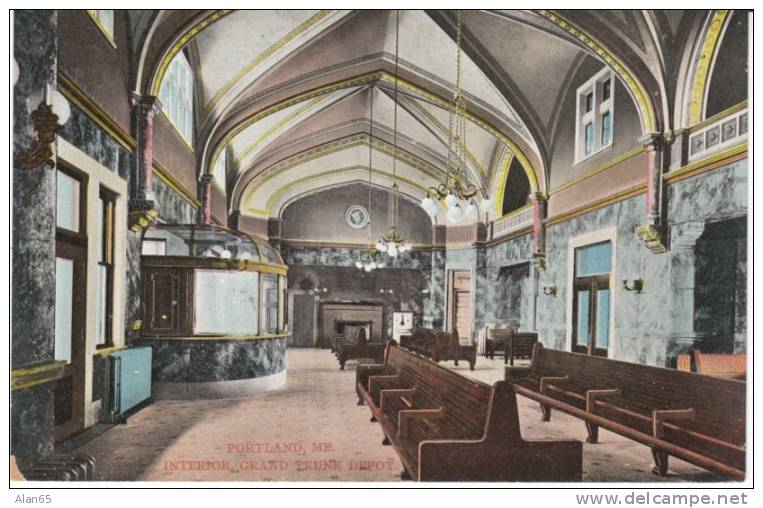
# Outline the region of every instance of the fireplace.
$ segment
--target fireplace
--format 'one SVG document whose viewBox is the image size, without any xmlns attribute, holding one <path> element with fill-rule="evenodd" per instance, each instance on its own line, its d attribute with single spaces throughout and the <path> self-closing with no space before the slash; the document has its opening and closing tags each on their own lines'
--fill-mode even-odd
<svg viewBox="0 0 763 508">
<path fill-rule="evenodd" d="M 330 348 L 332 336 L 342 334 L 353 340 L 357 337 L 357 330 L 362 327 L 366 329 L 368 342 L 380 342 L 384 340 L 383 323 L 383 309 L 381 304 L 361 302 L 322 302 L 320 305 L 318 347 Z"/>
<path fill-rule="evenodd" d="M 370 338 L 372 329 L 372 321 L 365 321 L 335 320 L 335 334 L 342 335 L 351 340 L 355 340 L 357 337 L 360 329 L 364 329 L 366 334 L 366 338 Z"/>
</svg>

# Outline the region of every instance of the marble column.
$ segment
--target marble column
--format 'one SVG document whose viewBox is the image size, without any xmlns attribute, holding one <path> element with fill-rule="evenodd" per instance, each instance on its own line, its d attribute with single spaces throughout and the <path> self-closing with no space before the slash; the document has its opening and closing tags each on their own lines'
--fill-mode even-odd
<svg viewBox="0 0 763 508">
<path fill-rule="evenodd" d="M 13 167 L 12 248 L 13 263 L 11 284 L 13 288 L 11 339 L 12 390 L 11 395 L 11 437 L 10 452 L 16 456 L 20 467 L 26 466 L 53 451 L 53 435 L 54 415 L 53 396 L 56 377 L 49 374 L 56 370 L 55 355 L 56 215 L 56 191 L 55 148 L 48 163 L 25 169 Z M 14 125 L 14 156 L 26 153 L 35 145 L 36 134 L 30 115 L 39 103 L 33 99 L 43 97 L 45 89 L 56 90 L 57 46 L 57 15 L 55 10 L 16 10 L 14 16 L 14 56 L 21 72 L 13 91 Z M 44 380 L 34 379 L 35 371 L 47 372 Z"/>
<path fill-rule="evenodd" d="M 696 256 L 695 249 L 696 243 L 702 234 L 705 226 L 704 222 L 687 222 L 671 226 L 670 273 L 671 301 L 670 315 L 672 328 L 669 342 L 666 352 L 666 358 L 670 359 L 678 354 L 687 352 L 690 348 L 699 344 L 702 340 L 701 335 L 695 332 L 694 326 L 695 294 L 695 276 Z"/>
<path fill-rule="evenodd" d="M 666 251 L 665 240 L 665 222 L 662 216 L 663 202 L 663 151 L 665 147 L 665 137 L 660 133 L 651 133 L 641 139 L 642 145 L 647 148 L 646 169 L 646 179 L 647 187 L 645 208 L 646 212 L 645 222 L 636 228 L 636 233 L 645 243 L 648 249 L 655 253 L 662 253 Z"/>
<path fill-rule="evenodd" d="M 158 216 L 158 212 L 153 184 L 153 116 L 162 108 L 158 98 L 149 95 L 144 96 L 134 93 L 132 99 L 136 143 L 137 143 L 130 186 L 129 219 L 130 228 L 134 231 L 139 232 L 146 227 Z"/>
<path fill-rule="evenodd" d="M 212 217 L 211 188 L 214 177 L 210 174 L 205 174 L 200 177 L 199 190 L 201 205 L 199 209 L 200 216 L 199 221 L 200 224 L 212 224 Z"/>
<path fill-rule="evenodd" d="M 424 319 L 424 326 L 436 329 L 444 329 L 445 321 L 445 302 L 446 268 L 446 252 L 444 248 L 439 249 L 433 249 L 431 253 L 431 266 L 429 290 L 429 300 L 426 315 Z"/>
<path fill-rule="evenodd" d="M 272 217 L 268 219 L 267 229 L 269 242 L 280 252 L 282 236 L 282 223 L 281 219 Z"/>
</svg>

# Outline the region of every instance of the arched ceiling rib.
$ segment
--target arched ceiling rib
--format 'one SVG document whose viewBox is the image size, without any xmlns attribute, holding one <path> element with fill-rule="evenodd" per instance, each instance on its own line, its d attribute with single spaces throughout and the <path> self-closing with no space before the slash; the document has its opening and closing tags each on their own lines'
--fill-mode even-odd
<svg viewBox="0 0 763 508">
<path fill-rule="evenodd" d="M 273 213 L 274 197 L 266 192 L 289 194 L 274 185 L 273 171 L 304 154 L 323 150 L 323 154 L 285 170 L 283 177 L 302 182 L 289 188 L 306 192 L 338 177 L 325 171 L 326 167 L 345 168 L 348 179 L 368 161 L 369 86 L 373 86 L 377 108 L 374 119 L 375 155 L 379 157 L 378 178 L 383 180 L 391 141 L 395 48 L 395 11 L 158 11 L 155 15 L 130 18 L 143 40 L 136 80 L 144 94 L 158 91 L 163 71 L 174 56 L 192 41 L 201 106 L 196 142 L 199 172 L 207 172 L 222 148 L 229 145 L 239 167 L 235 185 L 229 186 L 231 206 Z M 660 130 L 669 125 L 677 90 L 687 88 L 666 70 L 673 66 L 689 67 L 686 55 L 707 12 L 677 14 L 671 11 L 598 11 L 590 15 L 574 11 L 469 11 L 464 18 L 464 63 L 463 86 L 470 117 L 467 130 L 468 178 L 485 191 L 494 194 L 507 161 L 516 156 L 527 170 L 533 188 L 545 192 L 550 150 L 558 120 L 559 101 L 565 96 L 567 81 L 588 54 L 610 65 L 626 85 L 640 113 L 644 131 Z M 401 177 L 422 185 L 435 184 L 445 168 L 449 103 L 456 78 L 455 12 L 451 11 L 412 11 L 400 11 L 398 145 L 409 161 L 401 163 Z M 366 145 L 332 151 L 326 148 L 363 135 Z M 410 196 L 419 197 L 424 191 L 410 184 Z"/>
</svg>

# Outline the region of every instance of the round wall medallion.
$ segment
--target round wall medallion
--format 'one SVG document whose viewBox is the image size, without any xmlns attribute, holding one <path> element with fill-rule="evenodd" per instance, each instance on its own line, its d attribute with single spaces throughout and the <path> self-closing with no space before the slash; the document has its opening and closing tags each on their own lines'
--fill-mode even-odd
<svg viewBox="0 0 763 508">
<path fill-rule="evenodd" d="M 351 228 L 358 229 L 364 228 L 368 225 L 369 219 L 369 214 L 366 208 L 360 205 L 353 205 L 346 210 L 345 217 L 345 221 Z"/>
</svg>

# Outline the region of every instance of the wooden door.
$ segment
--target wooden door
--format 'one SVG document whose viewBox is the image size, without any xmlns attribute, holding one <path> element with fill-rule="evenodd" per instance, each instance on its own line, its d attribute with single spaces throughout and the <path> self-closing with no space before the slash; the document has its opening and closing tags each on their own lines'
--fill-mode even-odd
<svg viewBox="0 0 763 508">
<path fill-rule="evenodd" d="M 448 330 L 457 330 L 460 340 L 464 341 L 471 338 L 472 326 L 471 283 L 471 272 L 467 270 L 454 270 L 449 272 L 448 281 Z"/>
<path fill-rule="evenodd" d="M 73 170 L 58 169 L 57 174 L 57 188 L 55 317 L 56 327 L 54 345 L 55 358 L 66 362 L 62 378 L 57 382 L 54 394 L 54 439 L 59 442 L 84 429 L 85 391 L 85 347 L 87 315 L 86 311 L 87 287 L 87 230 L 86 197 L 87 181 L 85 176 Z"/>
<path fill-rule="evenodd" d="M 297 347 L 311 347 L 315 346 L 314 339 L 315 332 L 314 328 L 315 322 L 315 296 L 308 294 L 293 294 L 293 311 L 292 309 L 293 326 L 291 334 L 292 344 Z"/>
</svg>

